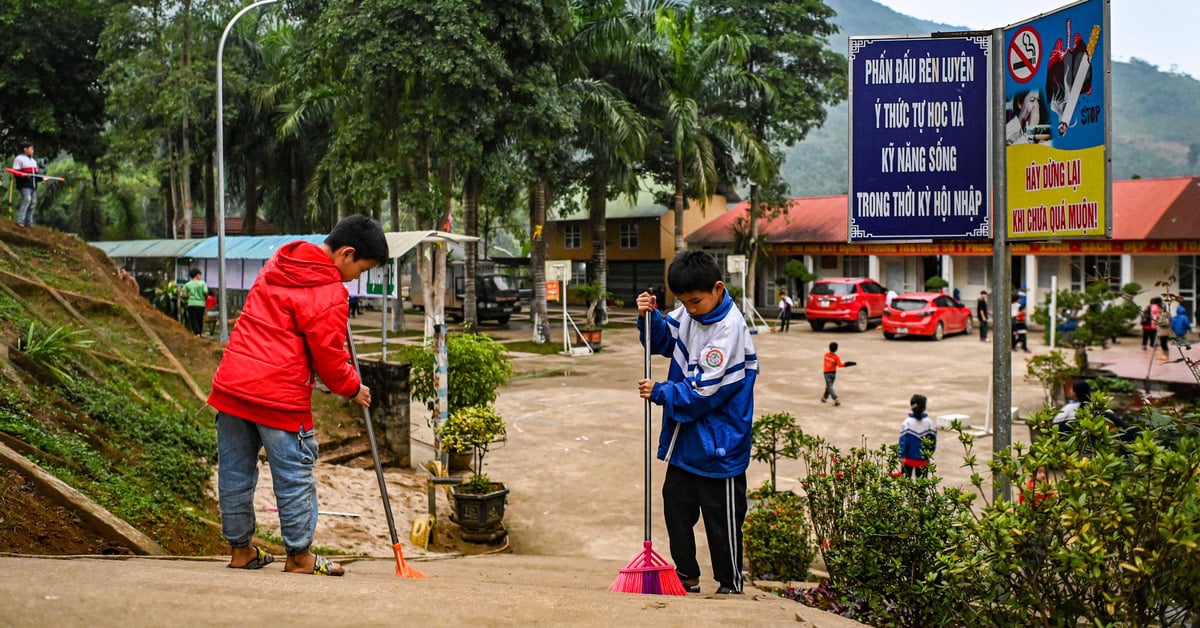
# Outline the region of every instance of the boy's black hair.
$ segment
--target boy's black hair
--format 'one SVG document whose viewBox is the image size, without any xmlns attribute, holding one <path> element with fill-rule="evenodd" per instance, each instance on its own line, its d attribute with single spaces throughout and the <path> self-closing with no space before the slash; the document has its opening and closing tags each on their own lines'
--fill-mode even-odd
<svg viewBox="0 0 1200 628">
<path fill-rule="evenodd" d="M 22 151 L 27 148 L 33 146 L 33 143 L 29 141 L 23 141 L 19 143 L 19 149 Z"/>
<path fill-rule="evenodd" d="M 1091 391 L 1090 384 L 1085 380 L 1078 380 L 1072 383 L 1072 391 L 1075 397 L 1075 399 L 1081 403 L 1085 403 L 1089 401 L 1091 396 Z"/>
<path fill-rule="evenodd" d="M 831 352 L 835 352 L 835 354 L 838 349 L 838 345 L 839 346 L 837 342 L 830 342 L 829 345 L 829 351 Z"/>
<path fill-rule="evenodd" d="M 189 278 L 194 278 L 199 275 L 202 275 L 202 271 L 198 268 L 191 268 L 189 271 Z"/>
<path fill-rule="evenodd" d="M 365 259 L 376 261 L 380 266 L 389 262 L 388 245 L 383 230 L 379 223 L 364 215 L 358 214 L 349 216 L 340 220 L 326 238 L 324 242 L 333 252 L 347 245 L 355 249 L 353 260 L 357 261 Z"/>
<path fill-rule="evenodd" d="M 701 251 L 681 251 L 672 261 L 668 269 L 668 285 L 671 292 L 677 295 L 694 292 L 711 292 L 718 281 L 722 281 L 722 273 L 715 259 L 708 253 Z"/>
<path fill-rule="evenodd" d="M 913 408 L 913 415 L 919 417 L 925 412 L 927 402 L 927 398 L 925 396 L 918 394 L 914 394 L 910 400 L 910 404 Z"/>
</svg>

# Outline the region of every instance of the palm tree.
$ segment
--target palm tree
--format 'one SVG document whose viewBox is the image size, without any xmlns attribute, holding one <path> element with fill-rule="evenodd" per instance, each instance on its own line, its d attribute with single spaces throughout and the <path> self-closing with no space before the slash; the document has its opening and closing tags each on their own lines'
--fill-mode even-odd
<svg viewBox="0 0 1200 628">
<path fill-rule="evenodd" d="M 600 285 L 600 294 L 607 293 L 606 202 L 617 190 L 632 195 L 636 189 L 635 166 L 644 154 L 649 141 L 648 122 L 627 97 L 625 92 L 645 91 L 645 86 L 653 81 L 657 65 L 651 41 L 642 36 L 640 25 L 647 13 L 646 3 L 630 8 L 625 0 L 594 0 L 577 3 L 573 8 L 573 31 L 563 59 L 564 93 L 576 114 L 572 142 L 578 155 L 579 179 L 585 190 L 593 252 L 590 279 Z M 607 317 L 602 299 L 598 305 L 597 319 L 602 323 Z M 661 4 L 651 2 L 649 16 Z"/>
<path fill-rule="evenodd" d="M 714 17 L 704 24 L 699 23 L 696 7 L 693 3 L 685 9 L 659 8 L 654 24 L 664 56 L 663 67 L 664 79 L 662 131 L 668 145 L 673 168 L 675 224 L 674 241 L 676 252 L 685 249 L 683 219 L 687 191 L 693 192 L 703 210 L 716 190 L 722 164 L 730 161 L 732 152 L 739 151 L 751 170 L 762 171 L 777 167 L 767 147 L 742 122 L 731 116 L 719 116 L 713 103 L 739 101 L 754 89 L 761 89 L 770 94 L 770 87 L 762 79 L 743 67 L 749 40 Z"/>
</svg>

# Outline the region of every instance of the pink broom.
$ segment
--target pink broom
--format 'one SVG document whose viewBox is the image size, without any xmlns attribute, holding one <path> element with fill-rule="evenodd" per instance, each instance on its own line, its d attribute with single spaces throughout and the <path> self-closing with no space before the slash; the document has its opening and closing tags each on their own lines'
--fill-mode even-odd
<svg viewBox="0 0 1200 628">
<path fill-rule="evenodd" d="M 652 411 L 650 399 L 646 399 L 644 405 L 645 449 L 644 456 L 645 478 L 644 525 L 644 548 L 627 566 L 621 569 L 610 590 L 614 592 L 685 596 L 687 593 L 673 566 L 652 548 L 651 535 L 651 426 Z M 651 312 L 646 311 L 644 321 L 644 365 L 645 379 L 651 379 L 651 352 L 650 348 Z"/>
</svg>

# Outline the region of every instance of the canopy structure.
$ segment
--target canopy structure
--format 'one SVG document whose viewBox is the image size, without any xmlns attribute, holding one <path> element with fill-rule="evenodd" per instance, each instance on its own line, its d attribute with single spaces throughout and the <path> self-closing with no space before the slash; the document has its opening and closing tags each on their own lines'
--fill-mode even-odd
<svg viewBox="0 0 1200 628">
<path fill-rule="evenodd" d="M 102 250 L 111 258 L 172 258 L 218 259 L 218 236 L 206 238 L 180 239 L 156 239 L 90 242 L 90 244 Z M 226 236 L 226 258 L 238 260 L 267 260 L 282 246 L 294 241 L 301 240 L 319 244 L 325 241 L 326 234 L 252 236 Z M 390 259 L 400 259 L 422 242 L 446 242 L 461 243 L 479 240 L 475 237 L 433 230 L 386 232 Z"/>
<path fill-rule="evenodd" d="M 189 252 L 205 240 L 203 239 L 149 239 L 144 240 L 104 241 L 89 243 L 93 246 L 103 251 L 111 258 L 172 258 L 189 257 Z"/>
</svg>

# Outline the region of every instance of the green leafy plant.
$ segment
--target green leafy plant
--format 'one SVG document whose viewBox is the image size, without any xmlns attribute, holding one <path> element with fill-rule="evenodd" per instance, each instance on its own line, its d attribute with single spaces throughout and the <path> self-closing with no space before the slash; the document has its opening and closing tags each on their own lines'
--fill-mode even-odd
<svg viewBox="0 0 1200 628">
<path fill-rule="evenodd" d="M 30 323 L 24 336 L 20 339 L 19 348 L 34 361 L 57 377 L 60 381 L 69 382 L 73 379 L 70 369 L 71 363 L 77 359 L 80 353 L 93 345 L 94 341 L 87 337 L 87 330 L 72 330 L 65 327 L 49 328 L 35 321 Z"/>
<path fill-rule="evenodd" d="M 453 334 L 447 336 L 447 375 L 448 413 L 471 406 L 488 406 L 498 397 L 498 389 L 510 380 L 512 373 L 512 366 L 504 345 L 487 336 L 475 334 Z M 436 415 L 438 394 L 435 382 L 436 368 L 434 355 L 430 349 L 409 346 L 401 348 L 401 352 L 411 365 L 410 380 L 411 395 L 414 400 L 424 403 L 431 413 L 431 420 Z"/>
<path fill-rule="evenodd" d="M 574 289 L 575 294 L 586 301 L 588 305 L 585 317 L 585 329 L 593 329 L 596 325 L 596 311 L 601 302 L 611 296 L 611 292 L 602 290 L 601 285 L 597 282 L 578 284 Z"/>
<path fill-rule="evenodd" d="M 800 456 L 805 470 L 800 483 L 807 497 L 811 519 L 829 575 L 827 590 L 834 600 L 810 601 L 815 605 L 843 609 L 849 615 L 870 625 L 930 626 L 952 613 L 941 593 L 945 584 L 938 557 L 947 550 L 950 530 L 960 522 L 970 500 L 956 488 L 941 488 L 931 466 L 931 477 L 912 480 L 900 477 L 897 447 L 851 448 L 847 454 L 819 438 L 807 437 Z"/>
<path fill-rule="evenodd" d="M 1050 425 L 1053 409 L 1036 416 L 1043 434 L 1027 451 L 1019 447 L 997 453 L 988 466 L 992 483 L 1012 482 L 1023 500 L 998 500 L 972 512 L 962 525 L 951 530 L 950 546 L 941 559 L 948 586 L 943 588 L 960 614 L 952 623 L 964 625 L 1188 625 L 1200 620 L 1200 441 L 1197 437 L 1195 413 L 1166 413 L 1149 407 L 1140 418 L 1140 434 L 1135 438 L 1119 431 L 1103 414 L 1107 400 L 1094 394 L 1093 403 L 1082 406 L 1070 432 Z M 987 502 L 984 475 L 976 470 L 972 436 L 960 433 L 974 485 Z M 1048 470 L 1046 482 L 1027 482 L 1041 466 Z"/>
<path fill-rule="evenodd" d="M 181 304 L 184 297 L 182 289 L 174 280 L 167 279 L 154 288 L 153 295 L 151 301 L 155 308 L 172 318 L 179 320 L 184 312 Z"/>
<path fill-rule="evenodd" d="M 743 526 L 744 553 L 752 575 L 757 578 L 785 581 L 803 581 L 807 579 L 810 565 L 816 553 L 809 524 L 805 516 L 803 499 L 789 492 L 773 494 L 761 501 L 747 513 Z"/>
<path fill-rule="evenodd" d="M 791 259 L 781 268 L 782 278 L 777 278 L 777 283 L 790 294 L 793 294 L 792 288 L 795 283 L 805 283 L 810 282 L 816 279 L 817 275 L 811 272 L 805 264 L 801 260 Z"/>
<path fill-rule="evenodd" d="M 439 427 L 437 433 L 444 450 L 450 453 L 472 452 L 475 471 L 469 480 L 460 486 L 459 491 L 480 494 L 490 492 L 491 482 L 490 478 L 482 472 L 484 459 L 491 445 L 506 436 L 505 422 L 495 409 L 489 406 L 470 406 L 452 411 L 446 421 Z"/>
<path fill-rule="evenodd" d="M 924 284 L 926 289 L 933 292 L 939 291 L 949 286 L 949 282 L 944 278 L 939 275 L 935 275 L 926 279 Z"/>
<path fill-rule="evenodd" d="M 1035 355 L 1026 359 L 1026 381 L 1041 383 L 1043 388 L 1046 404 L 1052 406 L 1061 405 L 1065 399 L 1065 386 L 1073 380 L 1080 372 L 1076 365 L 1068 363 L 1060 350 L 1055 349 L 1045 354 Z"/>
<path fill-rule="evenodd" d="M 795 459 L 799 453 L 805 436 L 796 423 L 796 417 L 788 413 L 776 413 L 763 416 L 755 420 L 752 425 L 752 459 L 768 464 L 770 471 L 769 491 L 773 493 L 777 490 L 777 463 L 780 458 Z"/>
</svg>

